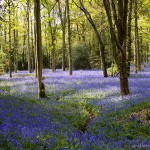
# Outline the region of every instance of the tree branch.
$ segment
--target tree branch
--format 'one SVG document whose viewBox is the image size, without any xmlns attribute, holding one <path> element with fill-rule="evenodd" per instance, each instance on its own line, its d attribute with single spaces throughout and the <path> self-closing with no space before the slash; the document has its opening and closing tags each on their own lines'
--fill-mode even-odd
<svg viewBox="0 0 150 150">
<path fill-rule="evenodd" d="M 117 40 L 117 39 L 113 25 L 112 20 L 111 12 L 109 0 L 103 0 L 104 5 L 105 9 L 108 19 L 108 20 L 110 27 L 111 34 L 118 48 L 123 52 L 122 47 Z"/>
</svg>

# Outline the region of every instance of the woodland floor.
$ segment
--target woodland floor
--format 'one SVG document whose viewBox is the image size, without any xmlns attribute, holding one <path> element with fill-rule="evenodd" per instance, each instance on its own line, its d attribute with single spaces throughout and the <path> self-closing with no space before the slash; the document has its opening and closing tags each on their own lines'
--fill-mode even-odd
<svg viewBox="0 0 150 150">
<path fill-rule="evenodd" d="M 150 135 L 149 137 L 150 129 L 150 66 L 146 64 L 145 70 L 138 73 L 131 72 L 131 76 L 129 78 L 129 85 L 131 93 L 130 95 L 123 97 L 120 96 L 119 77 L 113 77 L 103 78 L 101 70 L 82 70 L 74 71 L 72 76 L 68 75 L 68 71 L 62 72 L 60 69 L 53 73 L 48 69 L 43 69 L 43 76 L 47 98 L 41 99 L 37 97 L 37 80 L 35 77 L 34 73 L 29 74 L 27 71 L 20 71 L 17 73 L 13 73 L 13 78 L 10 79 L 8 74 L 0 76 L 0 150 L 65 150 L 105 150 L 136 149 L 150 149 Z"/>
</svg>

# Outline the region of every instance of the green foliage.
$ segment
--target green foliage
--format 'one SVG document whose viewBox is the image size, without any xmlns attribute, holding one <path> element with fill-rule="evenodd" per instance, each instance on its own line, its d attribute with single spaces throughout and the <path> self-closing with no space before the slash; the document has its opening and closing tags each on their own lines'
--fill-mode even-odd
<svg viewBox="0 0 150 150">
<path fill-rule="evenodd" d="M 85 44 L 80 43 L 80 44 L 74 46 L 73 49 L 73 63 L 74 69 L 89 69 L 91 68 L 90 63 L 90 61 L 88 51 L 88 46 Z"/>
<path fill-rule="evenodd" d="M 10 92 L 10 86 L 6 85 L 4 87 L 3 85 L 0 89 L 7 92 Z"/>
<path fill-rule="evenodd" d="M 15 150 L 15 148 L 12 148 L 12 147 L 8 142 L 6 138 L 2 135 L 0 135 L 0 148 L 2 148 L 2 150 Z"/>
<path fill-rule="evenodd" d="M 1 76 L 4 72 L 4 71 L 5 63 L 4 65 L 5 54 L 1 49 L 0 52 L 0 74 Z"/>
<path fill-rule="evenodd" d="M 108 75 L 112 77 L 118 74 L 118 69 L 117 65 L 112 63 L 110 68 L 108 68 Z"/>
</svg>

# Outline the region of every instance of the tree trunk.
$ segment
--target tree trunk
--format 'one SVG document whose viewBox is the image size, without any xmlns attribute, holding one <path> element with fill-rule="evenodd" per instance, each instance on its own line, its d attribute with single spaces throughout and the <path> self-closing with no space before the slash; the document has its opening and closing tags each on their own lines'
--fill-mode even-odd
<svg viewBox="0 0 150 150">
<path fill-rule="evenodd" d="M 69 75 L 72 75 L 72 56 L 71 43 L 71 35 L 70 22 L 70 11 L 69 4 L 69 0 L 66 0 L 67 9 L 67 13 L 68 25 L 68 43 L 69 57 Z"/>
<path fill-rule="evenodd" d="M 24 33 L 23 37 L 22 50 L 22 69 L 25 69 L 25 51 L 26 37 L 26 33 Z"/>
<path fill-rule="evenodd" d="M 49 23 L 51 37 L 51 41 L 53 41 L 51 43 L 52 49 L 51 53 L 52 61 L 51 60 L 52 64 L 52 70 L 54 73 L 56 69 L 56 65 L 55 58 L 56 60 L 55 55 L 56 55 L 55 52 L 55 43 L 56 39 L 55 36 L 56 32 L 56 28 L 54 27 L 52 27 L 51 22 L 50 20 Z M 50 15 L 50 11 L 48 14 L 49 18 L 52 17 Z M 55 23 L 54 22 L 54 24 L 55 24 Z"/>
<path fill-rule="evenodd" d="M 14 29 L 14 69 L 17 74 L 18 66 L 18 30 Z"/>
<path fill-rule="evenodd" d="M 141 66 L 141 70 L 144 70 L 144 58 L 143 45 L 143 39 L 141 34 L 139 38 L 140 52 L 141 52 L 140 55 Z"/>
<path fill-rule="evenodd" d="M 139 39 L 138 26 L 138 22 L 137 7 L 137 2 L 138 4 L 137 0 L 134 0 L 134 8 L 135 22 L 135 47 L 134 51 L 135 49 L 134 56 L 134 60 L 135 58 L 134 63 L 135 68 L 134 69 L 135 73 L 138 73 L 136 72 L 141 70 L 140 52 L 139 47 Z"/>
<path fill-rule="evenodd" d="M 120 80 L 120 84 L 121 94 L 122 96 L 127 95 L 130 93 L 128 86 L 128 82 L 127 71 L 126 64 L 125 55 L 123 55 L 120 51 L 119 54 L 119 66 Z"/>
<path fill-rule="evenodd" d="M 55 38 L 53 34 L 52 36 L 52 71 L 55 72 L 56 68 L 56 67 L 55 58 L 56 60 L 55 55 Z"/>
<path fill-rule="evenodd" d="M 149 62 L 149 53 L 150 47 L 150 43 L 147 43 L 146 52 L 146 56 L 145 61 L 147 65 Z"/>
<path fill-rule="evenodd" d="M 30 9 L 30 5 L 29 7 L 30 3 L 30 0 L 27 0 L 27 37 L 28 41 L 27 39 L 28 43 L 27 45 L 28 51 L 28 72 L 31 73 L 31 67 L 30 54 L 30 21 L 29 23 L 30 18 L 29 20 L 30 14 L 29 16 Z"/>
<path fill-rule="evenodd" d="M 15 25 L 14 32 L 14 69 L 17 74 L 18 66 L 18 29 L 15 27 L 18 27 L 18 9 L 15 14 L 15 9 L 14 11 L 14 17 L 15 15 L 14 22 L 14 27 Z"/>
<path fill-rule="evenodd" d="M 62 31 L 62 71 L 65 71 L 65 58 L 66 44 L 65 40 L 66 28 L 66 7 L 65 5 L 65 10 L 62 14 L 62 10 L 60 5 L 60 1 L 58 0 L 58 2 L 59 14 L 61 23 Z"/>
<path fill-rule="evenodd" d="M 130 0 L 129 5 L 128 21 L 128 23 L 127 28 L 128 26 L 127 35 L 127 55 L 126 53 L 127 59 L 127 75 L 130 76 L 130 69 L 131 55 L 131 45 L 132 41 L 131 34 L 131 28 L 132 14 L 132 0 Z"/>
<path fill-rule="evenodd" d="M 11 43 L 12 45 L 11 40 L 11 12 L 10 8 L 11 10 L 10 1 L 8 1 L 9 11 L 9 77 L 12 78 L 12 56 Z"/>
<path fill-rule="evenodd" d="M 31 71 L 33 72 L 34 71 L 35 63 L 35 56 L 34 46 L 34 42 L 33 38 L 34 40 L 33 27 L 33 22 L 31 18 L 31 50 L 32 54 L 31 59 Z"/>
<path fill-rule="evenodd" d="M 7 37 L 6 26 L 4 26 L 4 42 L 7 43 Z M 6 74 L 8 72 L 9 68 L 9 60 L 7 61 L 7 59 L 5 60 L 8 62 L 8 63 L 6 63 L 4 70 Z M 4 46 L 4 50 L 7 51 L 7 48 L 5 47 Z M 9 52 L 8 55 L 9 57 Z"/>
<path fill-rule="evenodd" d="M 62 56 L 63 54 L 62 59 L 62 71 L 65 71 L 65 63 L 66 65 L 65 56 L 66 51 L 65 53 L 66 49 L 66 45 L 65 38 L 65 34 L 66 30 L 65 32 L 65 27 L 63 27 L 62 32 L 62 38 L 63 42 L 62 51 Z"/>
<path fill-rule="evenodd" d="M 40 11 L 40 0 L 34 0 L 35 13 L 36 29 L 36 43 L 37 59 L 37 66 L 38 82 L 38 96 L 41 97 L 41 98 L 46 96 L 45 93 L 45 87 L 43 83 L 42 82 L 42 46 L 41 31 L 41 22 L 40 18 L 41 20 Z"/>
<path fill-rule="evenodd" d="M 104 49 L 104 45 L 100 44 L 100 48 L 101 56 L 102 62 L 101 60 L 102 65 L 103 75 L 104 77 L 108 77 L 107 72 L 106 65 L 105 56 Z"/>
<path fill-rule="evenodd" d="M 103 0 L 104 6 L 107 14 L 108 20 L 110 26 L 112 37 L 113 37 L 115 42 L 118 49 L 119 55 L 119 64 L 120 82 L 120 86 L 121 94 L 122 96 L 130 94 L 129 88 L 128 85 L 127 69 L 126 62 L 126 44 L 127 20 L 128 4 L 128 0 L 121 0 L 123 1 L 117 0 L 117 6 L 116 8 L 116 3 L 113 2 L 115 1 L 107 0 Z M 113 20 L 114 20 L 115 25 L 117 30 L 114 29 Z M 112 10 L 113 12 L 113 13 L 111 12 Z"/>
<path fill-rule="evenodd" d="M 35 78 L 39 77 L 38 76 L 37 67 L 37 28 L 36 30 L 37 27 L 36 14 L 37 16 L 36 11 L 35 3 L 36 3 L 34 0 L 34 47 L 35 61 Z"/>
<path fill-rule="evenodd" d="M 78 41 L 80 44 L 81 40 L 81 38 L 80 35 L 81 37 L 79 30 L 79 25 L 77 21 L 76 26 L 76 28 L 78 37 Z"/>
<path fill-rule="evenodd" d="M 117 49 L 114 38 L 112 36 L 112 32 L 111 34 L 112 31 L 110 29 L 110 35 L 112 47 L 113 63 L 117 64 L 116 65 L 118 69 L 118 62 L 119 64 L 118 57 L 118 53 Z"/>
</svg>

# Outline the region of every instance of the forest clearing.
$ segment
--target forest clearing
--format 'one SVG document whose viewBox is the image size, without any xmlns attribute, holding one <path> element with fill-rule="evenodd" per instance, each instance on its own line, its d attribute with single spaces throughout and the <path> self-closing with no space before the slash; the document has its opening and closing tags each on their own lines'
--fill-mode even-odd
<svg viewBox="0 0 150 150">
<path fill-rule="evenodd" d="M 67 71 L 63 72 L 58 70 L 54 73 L 47 69 L 43 70 L 43 81 L 46 87 L 46 92 L 47 98 L 42 99 L 37 97 L 37 81 L 33 73 L 30 74 L 26 71 L 20 71 L 17 73 L 13 73 L 14 77 L 10 79 L 8 73 L 0 77 L 0 138 L 0 146 L 3 149 L 34 149 L 43 150 L 50 149 L 83 149 L 87 150 L 104 149 L 127 149 L 135 147 L 140 149 L 142 146 L 142 142 L 149 139 L 150 123 L 150 66 L 146 66 L 144 71 L 142 71 L 137 74 L 131 72 L 131 76 L 129 78 L 131 94 L 122 98 L 120 95 L 119 82 L 119 77 L 113 77 L 103 78 L 102 71 L 98 70 L 82 70 L 74 71 L 73 76 L 69 76 Z M 142 147 L 148 150 L 150 146 L 148 142 Z M 89 119 L 89 113 L 93 115 L 92 119 Z"/>
</svg>

